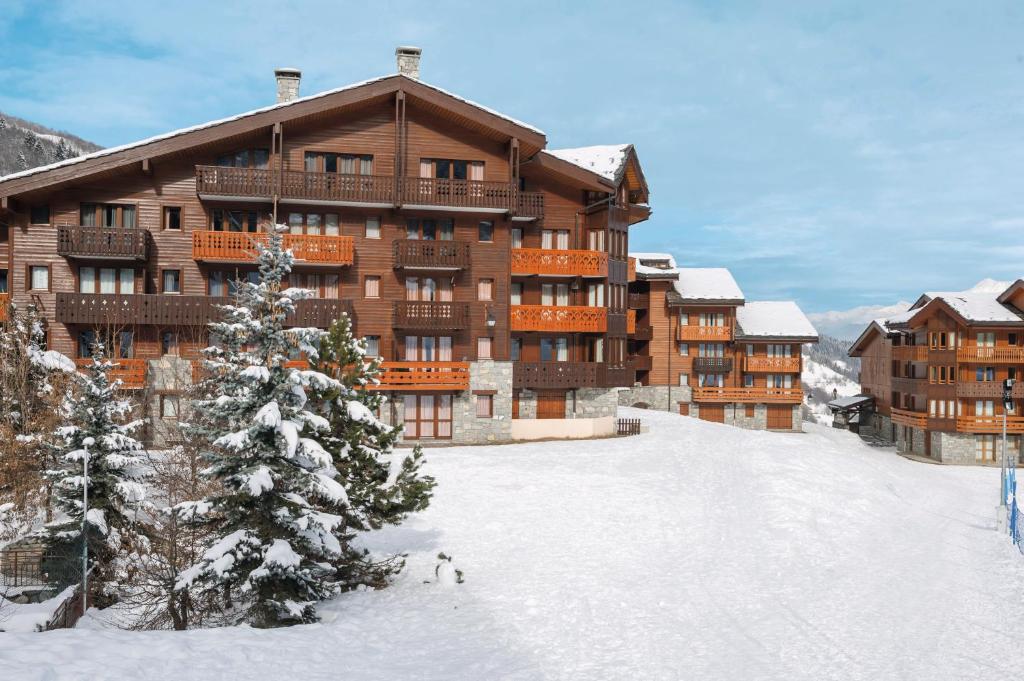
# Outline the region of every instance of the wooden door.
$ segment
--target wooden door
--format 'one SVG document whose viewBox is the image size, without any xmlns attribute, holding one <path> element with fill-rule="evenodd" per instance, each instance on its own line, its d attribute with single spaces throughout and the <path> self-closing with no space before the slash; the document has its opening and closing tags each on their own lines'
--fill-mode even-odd
<svg viewBox="0 0 1024 681">
<path fill-rule="evenodd" d="M 513 393 L 512 412 L 512 419 L 520 419 L 520 391 L 515 389 Z"/>
<path fill-rule="evenodd" d="M 680 415 L 689 416 L 690 411 L 689 408 L 690 407 L 689 403 L 684 402 L 680 402 L 678 406 L 679 406 L 679 411 Z"/>
<path fill-rule="evenodd" d="M 538 391 L 537 396 L 537 411 L 536 418 L 541 419 L 565 419 L 565 400 L 566 396 L 564 391 Z"/>
<path fill-rule="evenodd" d="M 791 430 L 793 427 L 792 410 L 792 406 L 788 405 L 773 405 L 771 404 L 767 406 L 767 429 L 774 429 Z"/>
<path fill-rule="evenodd" d="M 699 410 L 699 419 L 719 423 L 724 423 L 725 413 L 725 409 L 724 405 L 701 404 Z"/>
</svg>

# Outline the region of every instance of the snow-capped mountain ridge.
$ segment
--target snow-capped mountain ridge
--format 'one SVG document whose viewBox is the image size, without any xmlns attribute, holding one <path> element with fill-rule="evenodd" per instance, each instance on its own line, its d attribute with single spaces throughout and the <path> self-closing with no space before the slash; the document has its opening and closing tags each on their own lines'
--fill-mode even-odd
<svg viewBox="0 0 1024 681">
<path fill-rule="evenodd" d="M 86 154 L 101 149 L 101 147 L 67 132 L 53 130 L 44 126 L 0 112 L 0 177 L 23 170 Z"/>
</svg>

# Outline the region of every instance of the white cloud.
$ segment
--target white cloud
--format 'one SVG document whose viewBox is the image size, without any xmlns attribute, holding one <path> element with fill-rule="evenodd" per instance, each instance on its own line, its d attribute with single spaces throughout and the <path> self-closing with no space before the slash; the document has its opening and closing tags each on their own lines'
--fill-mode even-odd
<svg viewBox="0 0 1024 681">
<path fill-rule="evenodd" d="M 840 338 L 849 339 L 856 338 L 872 320 L 894 315 L 907 310 L 912 303 L 902 301 L 893 305 L 865 305 L 843 310 L 835 310 L 808 314 L 807 316 L 821 333 Z"/>
</svg>

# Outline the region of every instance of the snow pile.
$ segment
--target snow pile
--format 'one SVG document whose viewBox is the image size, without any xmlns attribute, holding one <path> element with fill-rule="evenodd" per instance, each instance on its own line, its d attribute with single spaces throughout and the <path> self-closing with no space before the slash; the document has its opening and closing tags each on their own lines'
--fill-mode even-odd
<svg viewBox="0 0 1024 681">
<path fill-rule="evenodd" d="M 431 458 L 425 469 L 440 482 L 429 510 L 375 536 L 372 551 L 409 550 L 408 566 L 393 588 L 349 593 L 322 607 L 323 623 L 276 630 L 241 628 L 183 632 L 108 631 L 94 615 L 71 631 L 2 635 L 5 679 L 132 679 L 137 681 L 229 678 L 268 681 L 290 678 L 344 678 L 473 680 L 678 679 L 961 679 L 1006 681 L 1024 670 L 1024 648 L 1013 643 L 1013 632 L 1024 631 L 1024 559 L 994 526 L 993 504 L 998 492 L 998 469 L 938 466 L 908 461 L 886 448 L 870 448 L 849 432 L 811 425 L 803 435 L 747 431 L 671 414 L 625 409 L 621 415 L 642 418 L 651 432 L 623 439 L 446 449 Z M 436 583 L 440 551 L 457 556 L 466 581 L 452 589 Z"/>
<path fill-rule="evenodd" d="M 815 328 L 794 301 L 750 301 L 736 309 L 737 321 L 741 331 L 738 336 L 748 337 L 817 338 L 818 334 Z"/>
<path fill-rule="evenodd" d="M 546 150 L 550 155 L 599 175 L 613 182 L 618 182 L 625 165 L 632 144 L 616 144 L 614 145 L 599 145 L 575 148 L 559 149 L 552 149 Z"/>
<path fill-rule="evenodd" d="M 745 298 L 743 293 L 729 270 L 725 268 L 680 268 L 678 281 L 674 285 L 675 289 L 684 300 L 732 300 L 741 301 Z"/>
</svg>

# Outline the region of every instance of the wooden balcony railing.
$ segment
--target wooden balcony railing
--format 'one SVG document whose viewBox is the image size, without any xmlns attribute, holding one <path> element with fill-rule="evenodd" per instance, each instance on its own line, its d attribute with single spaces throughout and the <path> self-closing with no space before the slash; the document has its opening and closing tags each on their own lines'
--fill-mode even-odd
<svg viewBox="0 0 1024 681">
<path fill-rule="evenodd" d="M 10 304 L 10 298 L 8 293 L 0 293 L 0 322 L 6 321 L 8 316 L 8 311 Z"/>
<path fill-rule="evenodd" d="M 470 375 L 468 362 L 388 362 L 381 363 L 381 371 L 378 375 L 379 384 L 366 386 L 369 391 L 461 391 L 469 388 Z"/>
<path fill-rule="evenodd" d="M 603 364 L 599 365 L 598 370 L 598 385 L 604 387 L 629 387 L 634 385 L 635 381 L 635 372 L 634 368 L 628 364 L 621 366 L 611 366 Z"/>
<path fill-rule="evenodd" d="M 1003 419 L 1002 414 L 993 416 L 959 416 L 956 421 L 956 429 L 961 432 L 980 433 L 1002 433 Z M 1024 433 L 1024 416 L 1008 416 L 1007 421 L 1007 433 Z M 997 452 L 1002 451 L 997 448 Z"/>
<path fill-rule="evenodd" d="M 703 357 L 697 356 L 692 358 L 692 371 L 699 373 L 730 373 L 733 368 L 733 359 L 728 357 Z"/>
<path fill-rule="evenodd" d="M 628 257 L 627 280 L 628 282 L 632 282 L 636 281 L 636 258 L 632 257 Z"/>
<path fill-rule="evenodd" d="M 628 293 L 628 307 L 632 309 L 647 309 L 650 305 L 650 295 L 647 293 Z"/>
<path fill-rule="evenodd" d="M 393 242 L 393 268 L 410 268 L 455 270 L 469 268 L 471 259 L 470 243 L 462 241 L 398 239 Z"/>
<path fill-rule="evenodd" d="M 736 387 L 726 387 L 722 388 L 710 387 L 694 387 L 692 391 L 692 399 L 696 402 L 719 403 L 772 403 L 797 404 L 803 402 L 803 393 L 801 388 L 778 388 L 756 387 L 752 388 Z"/>
<path fill-rule="evenodd" d="M 62 257 L 130 260 L 145 261 L 148 257 L 150 234 L 148 230 L 137 228 L 126 229 L 122 228 L 71 226 L 59 226 L 57 251 Z"/>
<path fill-rule="evenodd" d="M 564 389 L 599 386 L 598 363 L 549 361 L 550 362 L 513 362 L 513 388 L 544 389 Z"/>
<path fill-rule="evenodd" d="M 516 215 L 520 217 L 540 219 L 544 217 L 544 195 L 540 192 L 531 192 L 519 191 L 518 194 Z"/>
<path fill-rule="evenodd" d="M 280 196 L 284 199 L 291 199 L 384 206 L 393 205 L 395 180 L 393 176 L 360 175 L 294 170 L 285 170 L 282 176 Z"/>
<path fill-rule="evenodd" d="M 981 382 L 980 381 L 958 381 L 956 384 L 956 396 L 959 398 L 971 399 L 972 398 L 984 398 L 996 400 L 1001 400 L 1003 394 L 1001 381 L 995 381 Z M 1011 396 L 1015 399 L 1024 399 L 1024 382 L 1016 381 L 1012 389 Z"/>
<path fill-rule="evenodd" d="M 760 372 L 767 373 L 799 373 L 801 370 L 801 360 L 799 356 L 795 357 L 770 357 L 744 356 L 744 371 L 752 373 Z"/>
<path fill-rule="evenodd" d="M 635 335 L 636 331 L 636 310 L 632 309 L 628 309 L 626 316 L 626 335 Z"/>
<path fill-rule="evenodd" d="M 961 362 L 978 362 L 1011 363 L 1024 362 L 1024 348 L 1008 346 L 1004 347 L 989 347 L 965 346 L 957 349 L 957 360 Z"/>
<path fill-rule="evenodd" d="M 440 330 L 460 329 L 467 328 L 469 323 L 469 310 L 468 303 L 444 302 L 408 301 L 393 302 L 393 327 L 403 329 Z"/>
<path fill-rule="evenodd" d="M 910 346 L 903 345 L 892 347 L 892 355 L 893 359 L 904 361 L 924 362 L 928 360 L 928 347 L 911 345 Z"/>
<path fill-rule="evenodd" d="M 119 379 L 122 383 L 121 389 L 141 389 L 145 387 L 148 360 L 144 359 L 130 358 L 131 359 L 113 358 L 108 360 L 115 366 L 108 372 L 108 379 L 112 382 Z M 84 372 L 92 363 L 92 358 L 79 358 L 74 360 L 80 372 Z"/>
<path fill-rule="evenodd" d="M 348 300 L 321 298 L 313 298 L 297 301 L 295 314 L 286 318 L 284 326 L 295 327 L 310 327 L 327 328 L 337 320 L 343 312 L 351 319 L 354 319 L 354 312 L 352 302 Z"/>
<path fill-rule="evenodd" d="M 677 339 L 681 341 L 727 342 L 731 341 L 733 330 L 731 326 L 714 326 L 682 325 L 677 328 Z"/>
<path fill-rule="evenodd" d="M 277 190 L 277 172 L 267 168 L 243 168 L 212 166 L 196 166 L 196 192 L 201 196 L 222 196 L 226 197 L 271 199 Z"/>
<path fill-rule="evenodd" d="M 909 426 L 923 429 L 927 428 L 928 418 L 927 413 L 923 412 L 919 412 L 903 409 L 891 408 L 891 419 L 894 424 Z"/>
<path fill-rule="evenodd" d="M 891 377 L 892 390 L 906 394 L 924 394 L 927 389 L 927 379 L 920 377 Z"/>
<path fill-rule="evenodd" d="M 635 340 L 645 340 L 650 341 L 653 337 L 653 327 L 649 325 L 637 325 L 632 335 Z"/>
<path fill-rule="evenodd" d="M 233 232 L 198 230 L 193 232 L 193 259 L 198 261 L 219 262 L 255 261 L 258 254 L 257 244 L 266 244 L 269 238 L 267 233 Z M 285 234 L 283 240 L 283 247 L 291 250 L 297 262 L 331 265 L 351 265 L 354 261 L 354 240 L 351 236 Z"/>
<path fill-rule="evenodd" d="M 218 313 L 215 306 L 225 300 L 204 296 L 195 296 L 144 294 L 117 295 L 109 294 L 81 294 L 60 292 L 56 294 L 55 316 L 57 321 L 66 324 L 79 324 L 93 326 L 123 326 L 140 325 L 185 326 L 205 325 Z"/>
<path fill-rule="evenodd" d="M 631 355 L 628 360 L 628 365 L 636 371 L 648 371 L 652 369 L 653 363 L 653 357 L 649 355 Z"/>
<path fill-rule="evenodd" d="M 511 309 L 511 331 L 584 332 L 605 333 L 608 327 L 608 312 L 606 307 L 574 306 L 514 305 Z"/>
<path fill-rule="evenodd" d="M 401 178 L 402 204 L 407 207 L 422 206 L 441 206 L 469 210 L 476 209 L 488 211 L 511 211 L 515 206 L 514 201 L 517 193 L 509 182 L 474 181 L 436 178 Z"/>
<path fill-rule="evenodd" d="M 576 276 L 591 277 L 608 277 L 608 253 L 588 250 L 569 250 L 534 248 L 516 248 L 511 250 L 511 274 L 516 275 Z"/>
</svg>

